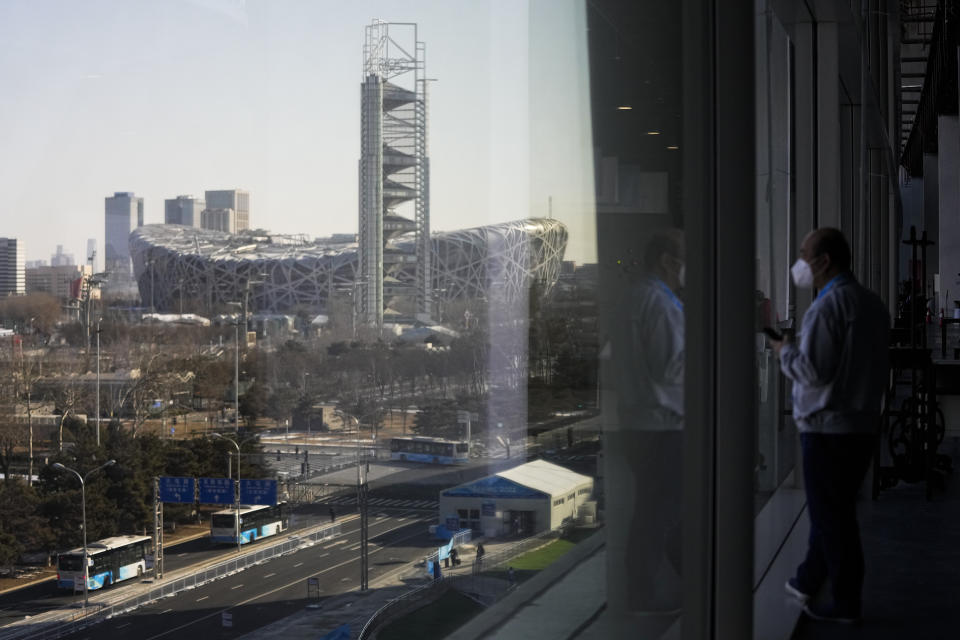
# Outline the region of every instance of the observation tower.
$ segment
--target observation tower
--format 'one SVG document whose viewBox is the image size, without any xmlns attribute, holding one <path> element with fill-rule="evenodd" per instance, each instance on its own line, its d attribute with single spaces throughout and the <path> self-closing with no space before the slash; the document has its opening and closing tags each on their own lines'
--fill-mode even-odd
<svg viewBox="0 0 960 640">
<path fill-rule="evenodd" d="M 417 24 L 411 23 L 390 23 L 374 20 L 365 30 L 361 92 L 361 152 L 359 166 L 359 271 L 354 294 L 357 316 L 367 324 L 381 328 L 385 307 L 412 310 L 412 314 L 431 314 L 431 250 L 429 216 L 429 161 L 427 149 L 427 105 L 425 67 L 425 44 L 418 40 Z M 412 252 L 407 241 L 401 248 L 393 241 L 405 234 L 413 234 Z"/>
</svg>

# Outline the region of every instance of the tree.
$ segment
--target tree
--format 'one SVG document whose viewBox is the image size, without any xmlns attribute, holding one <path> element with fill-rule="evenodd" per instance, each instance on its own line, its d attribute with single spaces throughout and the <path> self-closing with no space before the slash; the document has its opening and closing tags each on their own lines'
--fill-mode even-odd
<svg viewBox="0 0 960 640">
<path fill-rule="evenodd" d="M 26 550 L 50 549 L 53 541 L 53 537 L 43 517 L 38 513 L 39 499 L 35 490 L 18 477 L 11 482 L 6 482 L 0 485 L 0 512 L 3 516 L 0 520 L 0 533 L 12 536 L 15 542 L 13 549 L 19 549 L 18 555 Z"/>
<path fill-rule="evenodd" d="M 419 435 L 460 440 L 465 437 L 465 426 L 458 421 L 458 411 L 468 411 L 478 413 L 480 418 L 472 424 L 474 435 L 483 430 L 486 419 L 484 407 L 481 403 L 462 397 L 455 400 L 444 400 L 424 406 L 416 416 L 412 430 Z"/>
<path fill-rule="evenodd" d="M 277 421 L 278 424 L 285 420 L 290 419 L 298 402 L 298 393 L 294 390 L 285 386 L 275 389 L 270 395 L 266 402 L 265 409 L 265 415 Z"/>
<path fill-rule="evenodd" d="M 255 381 L 247 387 L 247 390 L 239 396 L 239 408 L 240 414 L 246 422 L 246 426 L 250 427 L 254 426 L 256 419 L 263 415 L 267 406 L 267 398 L 266 391 L 263 386 L 259 382 Z"/>
<path fill-rule="evenodd" d="M 26 425 L 18 422 L 12 413 L 5 413 L 0 418 L 0 469 L 4 473 L 5 483 L 13 482 L 12 468 L 18 450 L 26 444 L 28 439 L 28 433 Z"/>
<path fill-rule="evenodd" d="M 52 333 L 61 315 L 60 305 L 56 298 L 48 294 L 38 293 L 24 296 L 13 296 L 0 300 L 0 320 L 8 320 L 17 326 L 21 332 L 35 331 L 48 336 Z"/>
<path fill-rule="evenodd" d="M 81 406 L 82 402 L 86 399 L 86 395 L 81 388 L 68 382 L 52 387 L 46 396 L 54 401 L 55 411 L 61 414 L 58 436 L 57 450 L 62 452 L 63 446 L 63 437 L 64 423 L 68 421 L 74 413 L 77 407 Z"/>
<path fill-rule="evenodd" d="M 0 530 L 0 567 L 8 568 L 13 566 L 23 552 L 23 548 L 15 536 L 7 532 Z"/>
</svg>

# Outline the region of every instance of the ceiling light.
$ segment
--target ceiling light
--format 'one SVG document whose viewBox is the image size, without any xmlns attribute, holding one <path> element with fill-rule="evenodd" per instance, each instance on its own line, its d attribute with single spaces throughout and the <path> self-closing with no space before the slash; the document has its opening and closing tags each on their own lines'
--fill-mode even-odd
<svg viewBox="0 0 960 640">
<path fill-rule="evenodd" d="M 628 105 L 619 105 L 621 106 L 617 106 L 617 110 L 625 111 L 628 110 L 632 110 L 632 106 Z"/>
<path fill-rule="evenodd" d="M 669 150 L 677 150 L 680 148 L 676 145 L 671 145 L 666 147 Z"/>
<path fill-rule="evenodd" d="M 652 130 L 647 132 L 647 135 L 660 135 L 660 132 L 655 130 Z"/>
</svg>

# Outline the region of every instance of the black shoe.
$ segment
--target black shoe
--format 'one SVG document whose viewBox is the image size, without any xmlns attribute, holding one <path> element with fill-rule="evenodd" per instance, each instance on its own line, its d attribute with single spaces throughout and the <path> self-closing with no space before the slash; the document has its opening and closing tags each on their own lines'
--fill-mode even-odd
<svg viewBox="0 0 960 640">
<path fill-rule="evenodd" d="M 796 578 L 791 578 L 784 584 L 785 591 L 794 598 L 804 604 L 811 598 L 811 594 L 808 593 L 801 588 Z"/>
<path fill-rule="evenodd" d="M 809 603 L 804 606 L 803 612 L 809 617 L 814 620 L 822 622 L 830 622 L 842 624 L 856 624 L 860 622 L 860 615 L 857 613 L 841 611 L 833 607 L 825 607 Z"/>
</svg>

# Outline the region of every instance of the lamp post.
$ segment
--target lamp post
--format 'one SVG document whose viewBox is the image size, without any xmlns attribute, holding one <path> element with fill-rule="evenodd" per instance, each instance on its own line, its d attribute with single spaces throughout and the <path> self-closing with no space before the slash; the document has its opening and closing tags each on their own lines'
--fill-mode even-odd
<svg viewBox="0 0 960 640">
<path fill-rule="evenodd" d="M 101 329 L 100 325 L 101 319 L 98 317 L 96 332 L 97 342 L 96 340 L 97 354 L 96 358 L 97 362 L 96 391 L 95 408 L 96 442 L 98 449 L 100 445 L 100 339 Z"/>
<path fill-rule="evenodd" d="M 222 439 L 228 441 L 236 448 L 237 454 L 237 477 L 235 491 L 235 532 L 237 544 L 237 552 L 239 553 L 241 549 L 240 526 L 240 445 L 233 439 L 218 433 L 212 433 L 211 437 Z M 242 441 L 246 442 L 247 440 Z"/>
<path fill-rule="evenodd" d="M 238 317 L 234 323 L 235 329 L 235 360 L 234 393 L 235 421 L 235 428 L 238 435 L 239 433 L 239 355 L 240 351 L 239 334 L 239 325 L 240 321 Z M 229 302 L 226 304 L 240 307 L 242 303 L 236 302 Z"/>
<path fill-rule="evenodd" d="M 360 544 L 360 591 L 365 592 L 368 587 L 368 488 L 366 474 L 361 470 L 360 453 L 360 418 L 343 411 L 337 411 L 342 416 L 350 416 L 357 424 L 355 443 L 357 474 L 357 493 L 358 509 L 360 517 Z M 370 413 L 361 417 L 366 417 L 374 414 Z"/>
<path fill-rule="evenodd" d="M 62 471 L 68 471 L 74 474 L 79 480 L 81 485 L 82 505 L 83 552 L 83 569 L 82 573 L 84 584 L 84 609 L 86 609 L 88 602 L 88 590 L 89 574 L 87 543 L 87 530 L 85 508 L 85 489 L 86 479 L 91 475 L 97 471 L 115 464 L 115 460 L 112 459 L 82 475 L 74 469 L 67 467 L 59 462 L 52 465 L 52 468 Z"/>
</svg>

